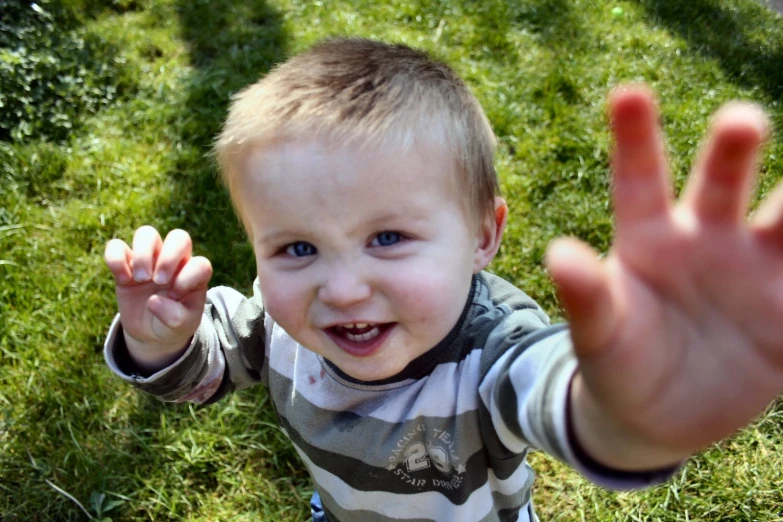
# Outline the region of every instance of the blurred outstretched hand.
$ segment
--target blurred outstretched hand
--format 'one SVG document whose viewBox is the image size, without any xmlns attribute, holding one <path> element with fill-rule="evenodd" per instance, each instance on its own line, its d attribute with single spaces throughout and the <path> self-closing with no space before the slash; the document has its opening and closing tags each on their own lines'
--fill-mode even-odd
<svg viewBox="0 0 783 522">
<path fill-rule="evenodd" d="M 573 417 L 576 432 L 587 452 L 602 463 L 626 469 L 644 469 L 674 462 L 746 425 L 783 391 L 783 183 L 779 184 L 749 220 L 745 217 L 757 170 L 759 151 L 769 131 L 764 111 L 752 104 L 735 102 L 725 106 L 715 116 L 682 196 L 674 202 L 655 100 L 644 87 L 623 87 L 610 94 L 609 107 L 614 143 L 612 166 L 616 237 L 610 253 L 603 261 L 585 244 L 570 238 L 556 240 L 548 251 L 547 264 L 569 318 L 580 369 L 572 385 Z"/>
</svg>

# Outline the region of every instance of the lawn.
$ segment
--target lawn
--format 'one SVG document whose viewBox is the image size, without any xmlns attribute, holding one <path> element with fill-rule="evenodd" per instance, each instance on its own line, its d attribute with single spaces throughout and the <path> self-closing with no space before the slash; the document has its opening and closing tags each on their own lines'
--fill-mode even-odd
<svg viewBox="0 0 783 522">
<path fill-rule="evenodd" d="M 5 521 L 134 520 L 305 520 L 311 487 L 306 473 L 278 427 L 264 389 L 247 389 L 209 408 L 164 404 L 124 386 L 106 370 L 100 350 L 115 309 L 112 281 L 102 262 L 103 245 L 112 237 L 131 238 L 134 228 L 149 223 L 164 231 L 178 226 L 192 233 L 198 253 L 209 257 L 215 269 L 214 283 L 249 290 L 254 276 L 253 256 L 217 178 L 210 150 L 232 93 L 260 77 L 275 64 L 328 35 L 356 35 L 403 42 L 426 49 L 448 62 L 465 78 L 486 109 L 500 142 L 497 164 L 512 215 L 501 253 L 490 268 L 532 294 L 555 319 L 561 314 L 541 263 L 546 244 L 557 235 L 577 235 L 605 252 L 612 236 L 607 177 L 608 147 L 604 100 L 609 89 L 621 82 L 649 82 L 659 94 L 677 188 L 681 186 L 711 113 L 730 98 L 752 99 L 766 108 L 776 128 L 783 129 L 783 20 L 752 0 L 645 0 L 606 2 L 591 0 L 315 0 L 41 0 L 36 3 L 0 0 L 0 518 Z M 531 461 L 539 474 L 534 497 L 542 520 L 783 521 L 783 406 L 778 402 L 746 430 L 694 457 L 670 483 L 643 492 L 612 493 L 591 485 L 561 464 L 539 453 Z M 783 174 L 783 131 L 767 147 L 758 192 L 764 195 Z"/>
</svg>

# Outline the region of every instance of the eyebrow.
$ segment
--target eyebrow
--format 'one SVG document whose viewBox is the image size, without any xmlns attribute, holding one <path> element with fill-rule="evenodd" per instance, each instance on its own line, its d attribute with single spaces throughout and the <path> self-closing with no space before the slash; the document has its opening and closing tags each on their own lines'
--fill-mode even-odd
<svg viewBox="0 0 783 522">
<path fill-rule="evenodd" d="M 370 226 L 386 222 L 393 221 L 419 222 L 426 221 L 425 217 L 415 212 L 409 208 L 391 213 L 387 213 L 364 223 L 363 225 Z"/>
<path fill-rule="evenodd" d="M 274 231 L 270 233 L 261 235 L 259 237 L 256 241 L 257 244 L 263 244 L 274 243 L 279 242 L 281 237 L 289 236 L 293 235 L 290 232 L 283 230 L 279 231 Z"/>
<path fill-rule="evenodd" d="M 388 222 L 400 222 L 404 220 L 405 224 L 414 223 L 416 224 L 427 221 L 425 217 L 409 208 L 398 211 L 383 214 L 366 222 L 361 223 L 359 226 L 363 228 L 369 228 L 378 227 L 380 224 Z M 262 245 L 281 242 L 280 238 L 284 238 L 293 240 L 305 236 L 300 232 L 295 232 L 288 230 L 276 230 L 268 233 L 260 235 L 255 243 Z"/>
</svg>

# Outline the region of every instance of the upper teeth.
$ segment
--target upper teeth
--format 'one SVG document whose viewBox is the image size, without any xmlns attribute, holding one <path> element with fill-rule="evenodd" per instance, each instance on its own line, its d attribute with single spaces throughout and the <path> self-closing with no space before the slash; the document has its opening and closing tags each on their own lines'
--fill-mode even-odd
<svg viewBox="0 0 783 522">
<path fill-rule="evenodd" d="M 347 324 L 342 327 L 346 328 L 364 328 L 368 326 L 368 323 L 356 323 L 354 324 Z"/>
</svg>

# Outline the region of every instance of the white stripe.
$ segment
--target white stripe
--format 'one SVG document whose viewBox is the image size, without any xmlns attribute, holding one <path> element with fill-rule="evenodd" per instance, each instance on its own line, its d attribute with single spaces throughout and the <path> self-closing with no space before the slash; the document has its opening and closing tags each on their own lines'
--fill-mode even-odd
<svg viewBox="0 0 783 522">
<path fill-rule="evenodd" d="M 511 355 L 512 349 L 504 353 L 493 365 L 487 373 L 479 389 L 479 394 L 485 406 L 489 411 L 491 416 L 492 421 L 499 439 L 510 451 L 517 453 L 524 451 L 527 446 L 525 442 L 521 440 L 513 434 L 504 422 L 498 409 L 494 401 L 493 392 L 497 379 L 497 375 L 507 360 Z"/>
<path fill-rule="evenodd" d="M 337 476 L 315 465 L 295 443 L 294 446 L 310 472 L 315 483 L 329 493 L 345 511 L 371 511 L 387 517 L 404 520 L 425 518 L 433 520 L 476 521 L 488 515 L 493 507 L 492 491 L 507 495 L 515 494 L 523 488 L 528 480 L 529 472 L 524 463 L 507 479 L 499 480 L 491 469 L 488 470 L 488 481 L 480 488 L 472 493 L 463 505 L 455 505 L 439 492 L 427 492 L 411 494 L 398 494 L 380 491 L 362 491 L 353 488 Z M 521 507 L 519 522 L 528 522 L 528 502 Z"/>
<path fill-rule="evenodd" d="M 506 495 L 513 495 L 523 489 L 528 481 L 532 483 L 534 477 L 531 477 L 532 472 L 528 467 L 526 461 L 523 461 L 514 473 L 506 479 L 501 479 L 497 478 L 492 469 L 488 469 L 488 484 L 491 491 Z"/>
<path fill-rule="evenodd" d="M 517 453 L 523 451 L 528 443 L 538 449 L 551 450 L 552 442 L 540 440 L 535 434 L 543 433 L 544 429 L 533 429 L 533 422 L 539 422 L 543 419 L 531 419 L 528 415 L 528 403 L 537 388 L 544 386 L 556 386 L 555 397 L 557 402 L 554 422 L 561 442 L 567 438 L 565 427 L 565 393 L 572 372 L 563 372 L 569 377 L 558 376 L 558 382 L 548 382 L 548 376 L 542 374 L 542 367 L 550 356 L 553 349 L 569 332 L 564 331 L 545 338 L 524 350 L 511 364 L 508 375 L 516 395 L 518 417 L 522 432 L 527 441 L 519 439 L 504 422 L 494 398 L 493 391 L 497 383 L 497 376 L 513 350 L 509 350 L 493 364 L 481 385 L 479 391 L 483 402 L 488 409 L 500 440 L 509 450 Z"/>
<path fill-rule="evenodd" d="M 558 375 L 550 375 L 546 373 L 554 359 L 559 357 L 560 353 L 555 349 L 570 332 L 565 330 L 546 338 L 527 349 L 511 366 L 509 376 L 517 396 L 519 419 L 523 434 L 533 446 L 543 450 L 552 455 L 558 456 L 557 447 L 567 448 L 566 412 L 567 394 L 571 377 L 576 368 L 577 362 L 575 358 L 566 365 Z M 535 395 L 540 394 L 543 387 L 551 390 L 552 403 L 545 405 L 548 411 L 534 410 L 532 418 L 528 402 L 533 400 Z M 544 415 L 549 415 L 555 428 L 557 441 L 539 439 L 538 434 L 546 435 Z M 531 379 L 531 375 L 539 378 Z"/>
<path fill-rule="evenodd" d="M 345 383 L 332 378 L 321 378 L 320 374 L 324 368 L 317 355 L 299 344 L 277 325 L 273 325 L 270 338 L 269 367 L 293 382 L 295 390 L 312 404 L 322 409 L 334 411 L 349 411 L 365 417 L 371 417 L 388 422 L 396 423 L 422 416 L 435 417 L 452 417 L 478 408 L 478 398 L 475 392 L 478 384 L 481 350 L 475 349 L 464 359 L 458 363 L 451 362 L 438 365 L 427 377 L 415 381 L 411 380 L 382 388 L 364 389 L 360 386 L 353 388 L 350 383 Z"/>
<path fill-rule="evenodd" d="M 400 390 L 397 400 L 389 401 L 370 415 L 374 417 L 391 422 L 398 422 L 402 419 L 410 419 L 418 417 L 453 417 L 478 408 L 478 397 L 477 392 L 482 350 L 476 348 L 458 363 L 452 362 L 440 364 L 425 378 L 405 390 Z M 415 403 L 409 405 L 407 399 L 415 399 Z"/>
<path fill-rule="evenodd" d="M 270 349 L 272 342 L 273 333 L 277 330 L 283 331 L 279 326 L 278 327 L 269 314 L 265 314 L 264 320 L 264 324 L 265 340 L 264 339 L 265 356 L 268 361 L 270 354 Z"/>
<path fill-rule="evenodd" d="M 116 314 L 109 329 L 107 337 L 104 344 L 104 358 L 111 371 L 125 380 L 129 381 L 136 380 L 131 377 L 123 373 L 119 368 L 115 360 L 113 348 L 121 326 L 120 319 L 120 314 Z"/>
</svg>

